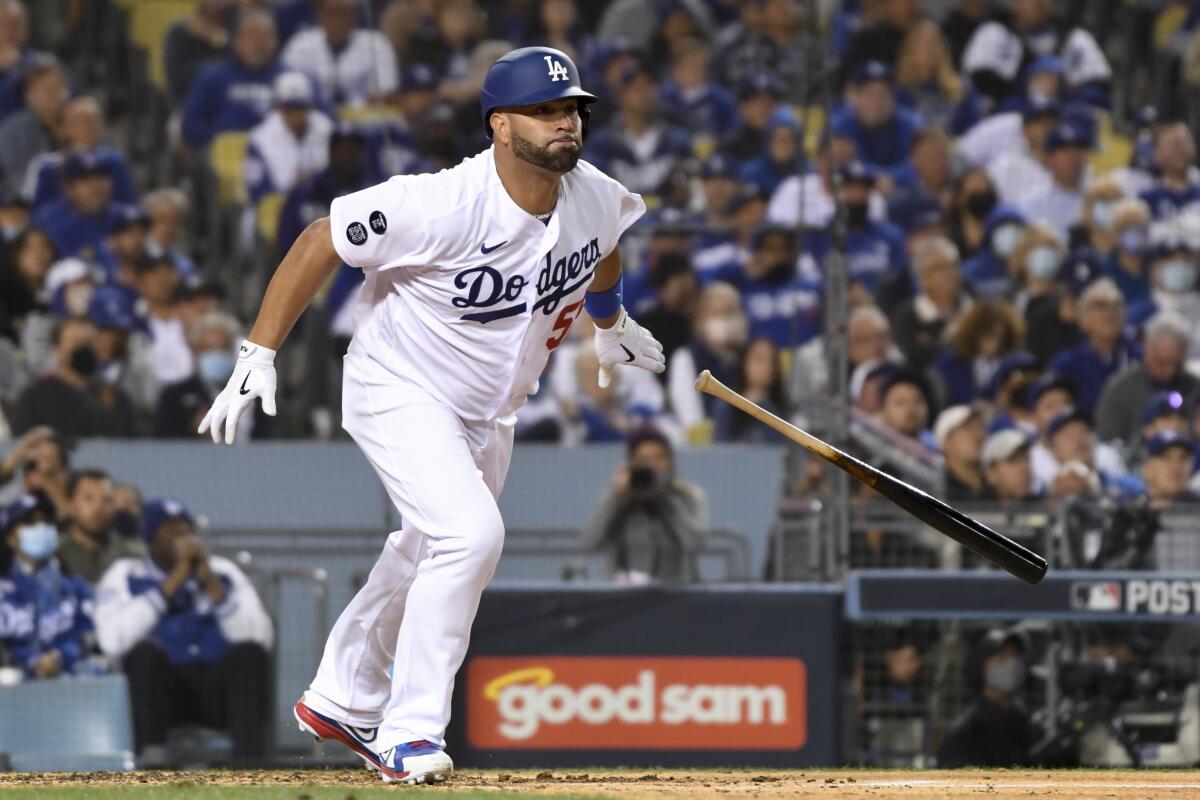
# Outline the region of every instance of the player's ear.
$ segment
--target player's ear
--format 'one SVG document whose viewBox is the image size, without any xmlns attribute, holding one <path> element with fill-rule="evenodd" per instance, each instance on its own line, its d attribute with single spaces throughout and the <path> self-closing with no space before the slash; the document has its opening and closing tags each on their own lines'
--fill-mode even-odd
<svg viewBox="0 0 1200 800">
<path fill-rule="evenodd" d="M 498 111 L 491 114 L 490 119 L 493 135 L 493 140 L 507 145 L 511 143 L 511 139 L 509 127 L 509 118 L 507 114 Z"/>
</svg>

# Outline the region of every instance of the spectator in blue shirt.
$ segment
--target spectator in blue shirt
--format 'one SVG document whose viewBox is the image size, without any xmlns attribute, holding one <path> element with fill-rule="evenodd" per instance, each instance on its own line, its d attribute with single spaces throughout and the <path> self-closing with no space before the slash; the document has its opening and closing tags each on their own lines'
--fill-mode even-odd
<svg viewBox="0 0 1200 800">
<path fill-rule="evenodd" d="M 908 161 L 915 135 L 924 125 L 924 121 L 916 112 L 898 105 L 896 101 L 892 68 L 878 61 L 868 61 L 857 68 L 852 77 L 848 105 L 834 114 L 830 124 L 834 135 L 845 137 L 854 141 L 858 158 L 870 166 L 885 172 L 896 184 L 907 184 L 913 182 L 912 168 Z"/>
<path fill-rule="evenodd" d="M 1197 155 L 1195 140 L 1189 128 L 1182 121 L 1164 125 L 1155 139 L 1154 152 L 1154 165 L 1157 171 L 1157 180 L 1154 186 L 1141 194 L 1140 198 L 1146 202 L 1154 219 L 1159 220 L 1170 219 L 1192 204 L 1200 200 L 1200 185 L 1195 180 L 1193 171 Z"/>
<path fill-rule="evenodd" d="M 644 65 L 635 62 L 625 68 L 618 100 L 620 112 L 611 124 L 593 133 L 588 144 L 592 162 L 632 191 L 652 195 L 657 194 L 677 162 L 692 155 L 691 143 L 687 131 L 662 121 L 659 96 L 654 77 Z"/>
<path fill-rule="evenodd" d="M 206 146 L 220 133 L 232 131 L 248 131 L 264 118 L 272 106 L 274 80 L 281 69 L 277 61 L 277 43 L 274 19 L 268 11 L 251 7 L 240 14 L 234 36 L 231 58 L 204 67 L 192 84 L 182 113 L 182 133 L 184 141 L 191 147 L 201 148 Z"/>
<path fill-rule="evenodd" d="M 727 89 L 712 81 L 709 76 L 711 53 L 709 47 L 700 39 L 684 39 L 672 53 L 671 70 L 672 80 L 662 89 L 662 102 L 670 118 L 694 134 L 708 135 L 716 139 L 729 135 L 738 125 L 737 109 L 733 94 Z"/>
<path fill-rule="evenodd" d="M 818 283 L 798 273 L 798 257 L 795 233 L 791 228 L 780 226 L 766 226 L 754 233 L 750 255 L 741 268 L 724 271 L 717 277 L 739 288 L 749 325 L 749 336 L 769 338 L 779 349 L 803 345 L 821 333 L 821 288 Z"/>
<path fill-rule="evenodd" d="M 97 588 L 96 627 L 100 648 L 111 658 L 120 659 L 129 684 L 136 747 L 142 767 L 164 762 L 167 728 L 187 721 L 229 729 L 235 760 L 262 758 L 266 751 L 270 684 L 269 650 L 273 637 L 272 623 L 250 581 L 232 561 L 209 554 L 195 530 L 194 516 L 179 500 L 163 498 L 146 503 L 142 512 L 142 531 L 150 556 L 144 559 L 120 558 L 105 572 Z"/>
<path fill-rule="evenodd" d="M 106 166 L 112 180 L 114 198 L 122 203 L 132 204 L 137 202 L 137 193 L 126 158 L 121 151 L 103 144 L 104 132 L 103 111 L 94 97 L 86 96 L 76 98 L 67 104 L 63 113 L 63 146 L 60 151 L 42 154 L 30 165 L 22 191 L 33 212 L 62 196 L 61 169 L 65 159 L 73 153 L 90 152 Z"/>
<path fill-rule="evenodd" d="M 55 555 L 59 538 L 54 505 L 43 492 L 35 491 L 23 495 L 0 513 L 0 533 L 14 555 L 13 563 L 0 582 L 0 647 L 7 651 L 14 665 L 22 670 L 27 679 L 51 678 L 70 673 L 83 666 L 91 646 L 92 632 L 92 594 L 86 582 L 77 577 L 64 574 Z"/>
<path fill-rule="evenodd" d="M 716 153 L 700 165 L 701 186 L 705 203 L 705 209 L 702 221 L 703 227 L 697 238 L 694 256 L 694 265 L 701 283 L 711 279 L 718 268 L 732 261 L 739 246 L 733 209 L 739 194 L 739 166 L 733 158 L 723 153 Z"/>
<path fill-rule="evenodd" d="M 741 179 L 758 187 L 763 194 L 769 197 L 785 179 L 800 172 L 803 166 L 803 131 L 800 121 L 789 107 L 779 107 L 774 113 L 765 130 L 767 145 L 766 152 L 746 164 L 741 171 Z"/>
<path fill-rule="evenodd" d="M 1104 274 L 1114 281 L 1129 308 L 1150 298 L 1150 285 L 1147 260 L 1151 250 L 1149 223 L 1150 217 L 1148 208 L 1144 202 L 1138 199 L 1126 199 L 1116 204 L 1113 209 L 1111 230 L 1115 243 L 1104 262 Z"/>
<path fill-rule="evenodd" d="M 1148 268 L 1151 285 L 1150 298 L 1130 307 L 1127 320 L 1132 327 L 1140 329 L 1143 324 L 1160 311 L 1173 311 L 1195 324 L 1200 320 L 1200 294 L 1197 290 L 1198 271 L 1195 253 L 1185 241 L 1169 237 L 1154 248 Z M 1200 346 L 1194 335 L 1190 350 L 1193 355 Z"/>
<path fill-rule="evenodd" d="M 1079 303 L 1079 327 L 1085 338 L 1083 342 L 1057 356 L 1048 366 L 1049 370 L 1073 382 L 1076 387 L 1076 405 L 1091 416 L 1107 379 L 1135 362 L 1138 357 L 1136 350 L 1124 337 L 1124 302 L 1114 282 L 1106 278 L 1101 278 L 1090 285 L 1081 295 Z"/>
<path fill-rule="evenodd" d="M 986 298 L 1001 297 L 1011 292 L 1012 284 L 1008 267 L 1008 260 L 1013 253 L 1027 223 L 1025 216 L 1013 206 L 1001 204 L 994 207 L 987 217 L 982 246 L 976 255 L 964 264 L 963 275 L 975 296 Z"/>
<path fill-rule="evenodd" d="M 80 153 L 71 156 L 63 163 L 62 178 L 65 189 L 64 196 L 44 206 L 34 217 L 34 224 L 46 232 L 60 258 L 76 256 L 90 260 L 98 259 L 100 247 L 116 222 L 124 216 L 127 207 L 113 201 L 113 184 L 108 168 L 94 153 Z"/>
<path fill-rule="evenodd" d="M 840 184 L 837 190 L 846 213 L 846 253 L 851 281 L 858 286 L 857 292 L 872 294 L 883 277 L 894 271 L 903 269 L 906 261 L 903 232 L 891 223 L 871 220 L 869 210 L 870 194 L 875 185 L 875 173 L 860 161 L 852 161 L 838 171 Z M 805 249 L 822 268 L 833 245 L 832 236 L 828 231 L 808 234 Z"/>
</svg>

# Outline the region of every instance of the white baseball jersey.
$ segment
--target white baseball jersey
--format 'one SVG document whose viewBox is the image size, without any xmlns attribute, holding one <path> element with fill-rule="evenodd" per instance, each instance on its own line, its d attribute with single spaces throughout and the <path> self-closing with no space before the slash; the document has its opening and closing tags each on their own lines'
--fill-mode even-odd
<svg viewBox="0 0 1200 800">
<path fill-rule="evenodd" d="M 355 332 L 349 351 L 350 358 L 374 360 L 392 374 L 419 386 L 467 420 L 489 420 L 512 414 L 536 388 L 551 351 L 563 341 L 572 322 L 583 311 L 583 300 L 598 263 L 614 250 L 622 233 L 646 211 L 643 199 L 583 160 L 560 180 L 558 202 L 547 225 L 518 207 L 501 184 L 490 149 L 440 173 L 394 177 L 384 183 L 334 200 L 329 214 L 335 250 L 347 264 L 364 269 L 366 280 L 357 300 Z"/>
</svg>

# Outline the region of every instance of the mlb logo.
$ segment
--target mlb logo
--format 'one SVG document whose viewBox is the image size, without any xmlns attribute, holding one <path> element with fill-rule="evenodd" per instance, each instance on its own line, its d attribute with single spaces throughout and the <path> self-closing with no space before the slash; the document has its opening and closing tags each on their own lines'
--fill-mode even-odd
<svg viewBox="0 0 1200 800">
<path fill-rule="evenodd" d="M 1117 582 L 1076 582 L 1071 584 L 1071 608 L 1075 611 L 1102 612 L 1113 612 L 1121 610 L 1121 584 Z"/>
</svg>

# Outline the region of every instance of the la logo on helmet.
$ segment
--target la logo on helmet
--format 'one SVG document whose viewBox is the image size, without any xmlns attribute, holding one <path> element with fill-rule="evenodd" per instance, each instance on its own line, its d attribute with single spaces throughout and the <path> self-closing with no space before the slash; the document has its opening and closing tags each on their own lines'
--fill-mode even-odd
<svg viewBox="0 0 1200 800">
<path fill-rule="evenodd" d="M 551 80 L 555 82 L 562 80 L 570 80 L 568 72 L 563 64 L 550 55 L 544 57 L 548 67 L 548 74 Z"/>
</svg>

